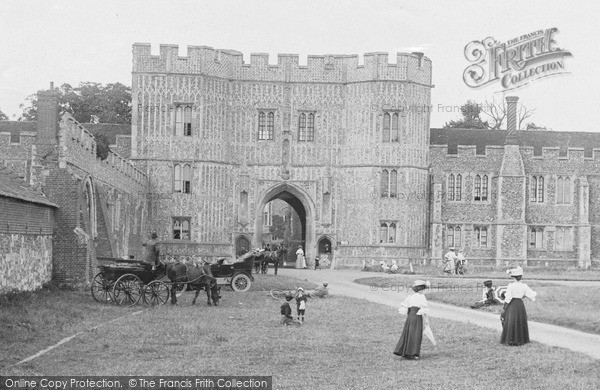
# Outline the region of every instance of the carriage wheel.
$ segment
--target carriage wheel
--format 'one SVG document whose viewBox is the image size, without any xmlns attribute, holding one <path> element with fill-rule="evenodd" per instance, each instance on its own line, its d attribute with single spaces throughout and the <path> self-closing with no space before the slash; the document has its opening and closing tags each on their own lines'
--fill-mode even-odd
<svg viewBox="0 0 600 390">
<path fill-rule="evenodd" d="M 113 298 L 112 297 L 112 289 L 113 287 L 112 282 L 104 278 L 103 272 L 99 272 L 101 273 L 96 274 L 92 281 L 91 286 L 91 293 L 93 297 L 97 302 L 104 303 L 110 302 Z"/>
<path fill-rule="evenodd" d="M 143 293 L 144 285 L 140 278 L 133 274 L 124 274 L 115 283 L 113 290 L 113 296 L 114 300 L 118 305 L 131 306 L 137 304 Z"/>
<path fill-rule="evenodd" d="M 251 286 L 251 282 L 250 278 L 246 275 L 241 273 L 234 276 L 233 277 L 231 283 L 231 288 L 236 292 L 245 292 L 249 290 Z"/>
<path fill-rule="evenodd" d="M 168 285 L 163 282 L 159 281 L 154 281 L 143 287 L 143 299 L 146 304 L 153 307 L 165 304 L 168 300 L 170 294 Z"/>
</svg>

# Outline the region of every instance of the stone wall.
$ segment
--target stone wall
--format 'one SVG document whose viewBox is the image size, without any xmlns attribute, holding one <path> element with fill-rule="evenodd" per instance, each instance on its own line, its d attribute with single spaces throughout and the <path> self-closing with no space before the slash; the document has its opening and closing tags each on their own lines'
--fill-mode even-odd
<svg viewBox="0 0 600 390">
<path fill-rule="evenodd" d="M 52 277 L 52 254 L 53 248 L 52 235 L 18 234 L 8 234 L 0 232 L 0 293 L 13 290 L 28 291 L 32 291 L 51 281 Z"/>
<path fill-rule="evenodd" d="M 396 63 L 389 64 L 387 54 L 377 53 L 364 55 L 364 64 L 359 66 L 357 56 L 309 56 L 307 67 L 299 66 L 297 55 L 280 55 L 278 65 L 269 65 L 265 55 L 252 55 L 250 64 L 243 64 L 240 53 L 201 47 L 190 47 L 186 58 L 178 57 L 175 45 L 161 45 L 160 56 L 151 56 L 149 45 L 135 44 L 134 48 L 132 100 L 132 158 L 148 168 L 152 190 L 152 215 L 162 240 L 171 241 L 173 217 L 190 217 L 192 244 L 180 247 L 202 252 L 212 248 L 218 254 L 233 254 L 235 239 L 240 235 L 250 236 L 259 241 L 263 205 L 289 187 L 297 193 L 307 216 L 306 258 L 315 258 L 318 239 L 328 236 L 334 244 L 362 246 L 361 255 L 354 256 L 352 251 L 334 252 L 348 258 L 340 263 L 361 263 L 360 257 L 379 244 L 379 226 L 382 219 L 398 223 L 398 241 L 388 244 L 377 252 L 379 256 L 397 256 L 421 253 L 427 248 L 428 131 L 431 77 L 430 61 L 419 54 L 397 54 Z M 382 168 L 397 169 L 404 198 L 389 199 L 379 193 Z M 386 111 L 400 113 L 399 142 L 382 143 L 383 117 Z M 175 136 L 175 118 L 177 106 L 184 103 L 192 107 L 191 136 Z M 189 164 L 192 170 L 191 189 L 189 195 L 173 191 L 175 164 Z M 258 112 L 273 112 L 273 138 L 268 140 L 258 140 Z M 299 138 L 298 123 L 301 113 L 314 114 L 314 141 L 304 141 Z"/>
<path fill-rule="evenodd" d="M 448 145 L 430 145 L 431 165 L 436 191 L 441 191 L 441 196 L 434 194 L 441 204 L 432 203 L 435 218 L 435 208 L 440 207 L 439 220 L 433 221 L 432 252 L 439 257 L 445 252 L 447 245 L 447 226 L 456 225 L 463 227 L 463 242 L 461 246 L 466 250 L 467 256 L 475 260 L 502 265 L 520 262 L 529 266 L 587 266 L 600 260 L 600 240 L 594 232 L 600 232 L 600 207 L 595 195 L 600 192 L 600 150 L 595 149 L 586 158 L 583 148 L 569 148 L 565 149 L 544 147 L 539 155 L 534 155 L 534 147 L 520 146 L 519 154 L 514 156 L 523 167 L 525 181 L 513 175 L 508 175 L 502 179 L 506 187 L 517 191 L 509 197 L 505 190 L 503 200 L 499 202 L 499 181 L 503 167 L 514 165 L 504 157 L 505 147 L 493 145 L 484 147 L 484 154 L 476 154 L 476 146 L 458 145 L 456 153 L 449 153 Z M 475 174 L 486 174 L 489 178 L 489 201 L 473 201 L 473 179 Z M 461 174 L 463 178 L 462 200 L 458 202 L 447 200 L 447 178 L 450 173 Z M 544 202 L 531 202 L 529 198 L 532 175 L 544 176 Z M 558 176 L 570 178 L 570 201 L 565 204 L 556 202 Z M 533 227 L 544 227 L 543 244 L 541 248 L 528 247 L 528 233 L 526 229 Z M 472 245 L 474 238 L 473 228 L 478 225 L 489 226 L 487 247 L 476 247 Z M 556 242 L 556 228 L 569 228 L 572 232 L 572 247 L 558 248 Z M 512 224 L 522 216 L 524 225 L 518 228 Z M 502 225 L 499 216 L 511 221 L 511 225 Z M 499 241 L 504 247 L 497 248 Z"/>
</svg>

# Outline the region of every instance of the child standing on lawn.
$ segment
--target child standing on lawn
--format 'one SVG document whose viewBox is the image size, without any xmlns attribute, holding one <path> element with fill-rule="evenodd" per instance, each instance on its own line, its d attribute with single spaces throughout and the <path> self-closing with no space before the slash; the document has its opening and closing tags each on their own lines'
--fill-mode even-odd
<svg viewBox="0 0 600 390">
<path fill-rule="evenodd" d="M 296 293 L 297 315 L 297 319 L 303 323 L 304 321 L 305 310 L 306 308 L 307 296 L 304 291 L 303 287 L 298 287 L 297 294 Z"/>
</svg>

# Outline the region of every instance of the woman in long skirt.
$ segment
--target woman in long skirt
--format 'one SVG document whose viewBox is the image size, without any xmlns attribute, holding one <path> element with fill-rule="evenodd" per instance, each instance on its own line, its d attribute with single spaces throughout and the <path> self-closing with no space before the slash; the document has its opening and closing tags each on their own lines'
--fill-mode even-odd
<svg viewBox="0 0 600 390">
<path fill-rule="evenodd" d="M 403 314 L 407 314 L 407 318 L 403 330 L 402 334 L 393 352 L 396 355 L 401 356 L 407 359 L 419 359 L 422 340 L 423 336 L 424 318 L 427 312 L 427 301 L 423 292 L 430 285 L 428 281 L 416 280 L 413 285 L 413 293 L 403 301 L 399 310 Z"/>
<path fill-rule="evenodd" d="M 301 245 L 300 244 L 296 252 L 297 257 L 296 262 L 296 268 L 306 268 L 306 263 L 303 249 Z"/>
<path fill-rule="evenodd" d="M 521 282 L 523 270 L 520 266 L 515 269 L 507 271 L 515 281 L 509 284 L 505 296 L 505 309 L 504 314 L 503 329 L 501 337 L 501 343 L 507 345 L 522 345 L 530 342 L 527 319 L 527 315 L 523 301 L 524 297 L 535 301 L 537 293 L 529 288 L 525 283 Z"/>
</svg>

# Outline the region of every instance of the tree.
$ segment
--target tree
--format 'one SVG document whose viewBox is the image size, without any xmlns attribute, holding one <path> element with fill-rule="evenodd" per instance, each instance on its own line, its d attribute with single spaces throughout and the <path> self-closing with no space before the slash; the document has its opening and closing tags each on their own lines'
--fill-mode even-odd
<svg viewBox="0 0 600 390">
<path fill-rule="evenodd" d="M 99 132 L 93 133 L 96 141 L 96 154 L 99 159 L 104 160 L 108 157 L 110 149 L 109 144 L 110 146 L 110 141 L 107 135 L 103 133 Z"/>
<path fill-rule="evenodd" d="M 59 95 L 59 105 L 62 112 L 70 112 L 76 120 L 81 123 L 131 123 L 131 89 L 123 84 L 117 83 L 103 85 L 99 83 L 91 82 L 84 82 L 75 88 L 70 85 L 65 83 L 58 88 Z M 37 120 L 37 95 L 33 94 L 28 97 L 24 103 L 19 106 L 23 111 L 19 120 Z"/>
<path fill-rule="evenodd" d="M 494 97 L 491 102 L 487 100 L 482 107 L 482 114 L 489 118 L 490 122 L 489 128 L 493 130 L 501 129 L 505 124 L 507 116 L 507 107 L 505 98 L 498 102 L 497 102 Z M 517 103 L 517 131 L 522 129 L 523 122 L 534 114 L 535 109 L 529 109 L 524 105 L 520 103 Z"/>
<path fill-rule="evenodd" d="M 10 118 L 0 110 L 0 121 L 6 121 Z"/>
<path fill-rule="evenodd" d="M 480 117 L 481 111 L 481 106 L 477 103 L 468 99 L 467 103 L 461 106 L 460 109 L 462 116 L 462 118 L 456 121 L 452 121 L 448 122 L 444 125 L 444 128 L 455 128 L 478 129 L 485 129 L 489 128 L 488 123 L 483 121 Z"/>
<path fill-rule="evenodd" d="M 450 121 L 445 124 L 444 128 L 488 129 L 495 130 L 506 128 L 507 112 L 507 106 L 505 100 L 498 102 L 493 98 L 491 102 L 487 100 L 483 105 L 470 100 L 465 104 L 461 106 L 462 118 L 456 121 Z M 524 121 L 534 114 L 535 109 L 529 109 L 521 103 L 517 103 L 517 129 L 520 130 L 522 128 Z M 482 116 L 488 120 L 483 121 Z"/>
</svg>

